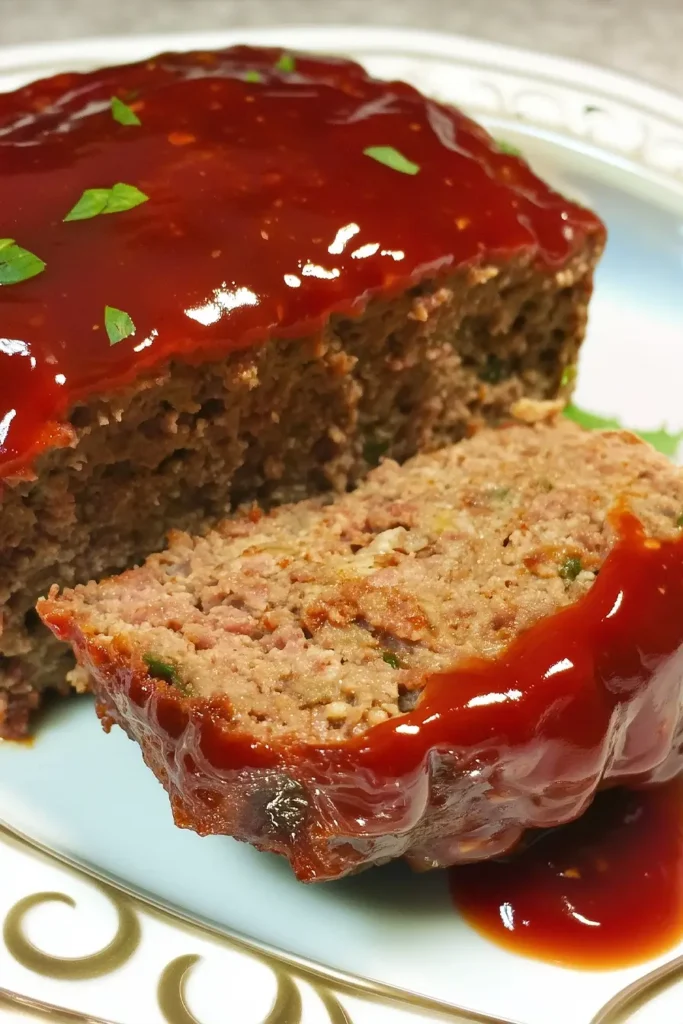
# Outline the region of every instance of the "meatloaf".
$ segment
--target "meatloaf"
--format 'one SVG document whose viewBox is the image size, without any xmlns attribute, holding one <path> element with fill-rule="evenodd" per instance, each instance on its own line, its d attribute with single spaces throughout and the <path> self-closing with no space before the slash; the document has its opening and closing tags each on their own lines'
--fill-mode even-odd
<svg viewBox="0 0 683 1024">
<path fill-rule="evenodd" d="M 62 686 L 69 664 L 34 615 L 34 599 L 56 579 L 67 586 L 132 565 L 160 546 L 169 525 L 198 531 L 240 500 L 282 501 L 354 484 L 383 452 L 400 459 L 462 437 L 480 422 L 496 421 L 520 398 L 549 399 L 568 391 L 584 328 L 594 266 L 604 243 L 604 230 L 597 217 L 548 189 L 518 157 L 500 149 L 487 133 L 454 109 L 426 98 L 406 84 L 374 81 L 354 62 L 242 47 L 224 51 L 164 55 L 137 65 L 54 77 L 0 97 L 1 190 L 0 238 L 0 734 L 19 735 L 45 686 Z"/>
<path fill-rule="evenodd" d="M 311 499 L 265 513 L 253 505 L 199 538 L 175 531 L 167 550 L 121 576 L 52 594 L 37 609 L 58 638 L 70 642 L 82 667 L 91 677 L 105 729 L 117 722 L 140 744 L 146 762 L 168 791 L 176 823 L 203 834 L 225 833 L 288 857 L 302 880 L 330 879 L 402 855 L 418 870 L 484 858 L 510 850 L 526 828 L 559 824 L 582 813 L 600 784 L 667 777 L 683 765 L 683 472 L 629 432 L 588 433 L 566 422 L 483 431 L 474 438 L 399 466 L 386 460 L 354 493 L 335 499 Z"/>
</svg>

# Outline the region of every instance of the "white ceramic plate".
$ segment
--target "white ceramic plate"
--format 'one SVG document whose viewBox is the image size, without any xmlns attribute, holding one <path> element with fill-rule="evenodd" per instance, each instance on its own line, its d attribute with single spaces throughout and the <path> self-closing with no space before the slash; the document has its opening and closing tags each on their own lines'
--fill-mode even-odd
<svg viewBox="0 0 683 1024">
<path fill-rule="evenodd" d="M 532 1024 L 681 1024 L 683 988 L 675 985 L 683 960 L 663 968 L 670 983 L 662 992 L 646 976 L 683 952 L 635 968 L 605 972 L 576 972 L 510 955 L 473 933 L 451 908 L 443 873 L 415 876 L 399 864 L 335 884 L 309 888 L 295 882 L 284 863 L 221 837 L 202 839 L 173 827 L 165 795 L 121 731 L 105 738 L 87 699 L 67 702 L 48 721 L 33 746 L 0 745 L 0 919 L 6 923 L 0 949 L 0 1015 L 26 1014 L 58 1021 L 106 1020 L 122 1024 L 258 1024 L 389 1024 L 442 1015 L 451 1021 Z M 83 42 L 0 51 L 0 90 L 55 71 L 137 59 L 161 50 L 216 46 L 243 40 L 352 54 L 379 76 L 405 78 L 430 93 L 464 106 L 500 135 L 519 145 L 542 175 L 599 210 L 610 228 L 609 247 L 599 272 L 588 341 L 583 354 L 577 403 L 637 428 L 683 427 L 683 102 L 657 90 L 589 67 L 461 39 L 408 32 L 344 29 L 291 29 Z M 646 994 L 639 1010 L 628 985 Z"/>
</svg>

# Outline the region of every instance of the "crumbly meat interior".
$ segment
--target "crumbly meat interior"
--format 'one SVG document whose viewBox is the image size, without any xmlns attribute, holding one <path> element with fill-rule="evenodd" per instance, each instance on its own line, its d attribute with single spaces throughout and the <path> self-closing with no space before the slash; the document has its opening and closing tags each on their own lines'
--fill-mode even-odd
<svg viewBox="0 0 683 1024">
<path fill-rule="evenodd" d="M 355 492 L 333 500 L 310 500 L 264 513 L 252 506 L 201 538 L 174 532 L 168 549 L 125 575 L 63 593 L 57 602 L 76 617 L 79 626 L 106 644 L 116 637 L 129 645 L 134 664 L 194 697 L 227 694 L 232 704 L 235 727 L 261 737 L 290 734 L 312 741 L 332 741 L 351 736 L 413 707 L 429 673 L 446 670 L 472 655 L 494 656 L 534 622 L 579 599 L 589 589 L 616 539 L 612 510 L 620 506 L 633 510 L 653 538 L 676 536 L 683 503 L 683 474 L 667 460 L 628 432 L 589 433 L 565 422 L 484 431 L 462 444 L 414 458 L 403 467 L 386 460 Z"/>
<path fill-rule="evenodd" d="M 73 446 L 49 451 L 37 461 L 35 478 L 4 481 L 0 491 L 0 735 L 21 735 L 44 687 L 64 688 L 72 656 L 41 624 L 34 610 L 35 600 L 55 581 L 66 587 L 122 570 L 162 547 L 169 526 L 197 531 L 220 518 L 231 505 L 256 499 L 269 503 L 296 500 L 331 487 L 342 490 L 358 481 L 383 453 L 399 460 L 463 437 L 476 424 L 500 420 L 518 398 L 547 399 L 571 388 L 562 382 L 564 370 L 575 363 L 584 330 L 593 266 L 599 254 L 599 242 L 591 240 L 565 265 L 550 273 L 524 257 L 463 271 L 437 282 L 425 282 L 393 300 L 373 300 L 360 317 L 334 317 L 319 337 L 273 342 L 215 364 L 176 365 L 120 395 L 96 397 L 72 410 Z"/>
</svg>

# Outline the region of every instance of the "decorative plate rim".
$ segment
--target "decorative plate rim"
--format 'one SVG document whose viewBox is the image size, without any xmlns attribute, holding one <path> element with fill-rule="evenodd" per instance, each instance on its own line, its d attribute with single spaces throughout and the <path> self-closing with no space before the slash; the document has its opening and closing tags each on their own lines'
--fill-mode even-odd
<svg viewBox="0 0 683 1024">
<path fill-rule="evenodd" d="M 46 954 L 33 944 L 24 932 L 24 918 L 33 907 L 53 901 L 75 905 L 75 900 L 61 892 L 37 892 L 15 902 L 3 921 L 2 938 L 8 954 L 28 969 L 46 976 L 77 980 L 107 975 L 132 959 L 140 943 L 140 919 L 145 915 L 159 919 L 181 931 L 212 939 L 218 946 L 231 948 L 271 969 L 277 985 L 275 1000 L 263 1024 L 303 1024 L 297 983 L 306 982 L 314 990 L 328 1015 L 328 1024 L 354 1024 L 351 1017 L 337 996 L 350 995 L 356 999 L 387 1004 L 461 1024 L 516 1024 L 511 1018 L 497 1017 L 344 971 L 286 951 L 197 917 L 31 838 L 0 818 L 0 846 L 16 847 L 29 857 L 51 862 L 103 892 L 116 909 L 119 919 L 116 937 L 103 950 L 77 959 Z M 627 1024 L 630 1014 L 667 988 L 683 980 L 683 954 L 655 968 L 616 993 L 594 1015 L 587 1024 Z M 194 954 L 170 960 L 159 977 L 157 987 L 159 1005 L 168 1024 L 200 1024 L 190 1015 L 185 1000 L 185 985 L 188 974 L 200 957 Z M 67 1024 L 110 1024 L 114 1022 L 43 1002 L 0 986 L 0 1013 L 9 1009 Z"/>
<path fill-rule="evenodd" d="M 597 86 L 615 98 L 647 107 L 653 113 L 661 115 L 663 111 L 683 127 L 683 99 L 672 92 L 637 77 L 577 59 L 551 55 L 528 49 L 490 42 L 463 35 L 404 28 L 383 28 L 379 26 L 319 25 L 306 23 L 298 25 L 263 27 L 239 26 L 230 29 L 189 32 L 144 33 L 128 35 L 98 35 L 69 40 L 0 46 L 0 72 L 17 72 L 38 68 L 45 61 L 53 66 L 64 58 L 73 61 L 74 57 L 97 62 L 99 51 L 107 51 L 110 63 L 113 52 L 120 50 L 125 59 L 127 49 L 149 42 L 174 49 L 174 44 L 185 50 L 197 47 L 221 45 L 221 41 L 232 40 L 238 35 L 247 40 L 297 40 L 304 35 L 319 39 L 322 47 L 333 53 L 348 48 L 360 53 L 356 42 L 361 32 L 372 44 L 372 48 L 393 55 L 452 58 L 464 53 L 487 64 L 495 63 L 497 67 L 535 71 L 552 81 L 560 80 L 574 86 L 579 82 Z M 331 37 L 335 42 L 334 48 L 328 47 Z"/>
<path fill-rule="evenodd" d="M 469 69 L 476 85 L 476 70 L 492 75 L 485 88 L 498 95 L 455 100 L 490 126 L 522 132 L 531 125 L 539 137 L 570 140 L 575 148 L 596 156 L 606 156 L 613 165 L 641 173 L 645 170 L 650 181 L 683 195 L 683 98 L 624 74 L 573 59 L 558 57 L 461 36 L 396 28 L 341 26 L 292 25 L 283 27 L 245 27 L 189 33 L 151 33 L 127 36 L 98 36 L 74 40 L 0 47 L 0 89 L 13 88 L 19 83 L 60 71 L 133 61 L 162 50 L 214 48 L 239 41 L 345 54 L 360 60 L 382 63 L 381 77 L 401 77 L 385 66 L 393 60 L 413 62 L 410 76 L 422 90 L 438 95 L 438 88 L 431 88 L 434 75 Z"/>
</svg>

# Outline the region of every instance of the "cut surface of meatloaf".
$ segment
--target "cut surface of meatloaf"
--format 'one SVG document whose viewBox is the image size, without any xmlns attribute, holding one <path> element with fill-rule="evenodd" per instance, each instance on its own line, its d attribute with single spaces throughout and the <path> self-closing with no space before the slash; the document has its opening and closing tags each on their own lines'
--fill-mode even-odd
<svg viewBox="0 0 683 1024">
<path fill-rule="evenodd" d="M 590 433 L 566 422 L 483 431 L 472 439 L 399 465 L 386 460 L 353 494 L 283 506 L 266 514 L 252 505 L 200 538 L 174 532 L 167 550 L 119 577 L 51 594 L 37 609 L 58 638 L 68 641 L 91 678 L 104 724 L 119 723 L 141 746 L 145 760 L 169 792 L 176 823 L 204 834 L 225 833 L 287 856 L 302 880 L 328 879 L 401 855 L 419 869 L 484 858 L 510 850 L 525 828 L 559 824 L 581 814 L 600 784 L 661 778 L 681 767 L 683 660 L 683 473 L 629 432 Z"/>
<path fill-rule="evenodd" d="M 20 735 L 43 686 L 62 686 L 69 663 L 34 616 L 34 599 L 55 580 L 68 585 L 130 566 L 160 546 L 169 525 L 197 531 L 237 501 L 294 499 L 331 487 L 344 491 L 386 452 L 398 460 L 460 438 L 479 423 L 499 420 L 519 398 L 548 399 L 567 393 L 584 328 L 594 266 L 604 243 L 604 228 L 594 215 L 553 192 L 473 122 L 402 83 L 378 83 L 352 62 L 241 47 L 216 53 L 167 54 L 141 64 L 56 77 L 1 96 L 0 335 L 0 735 Z"/>
</svg>

